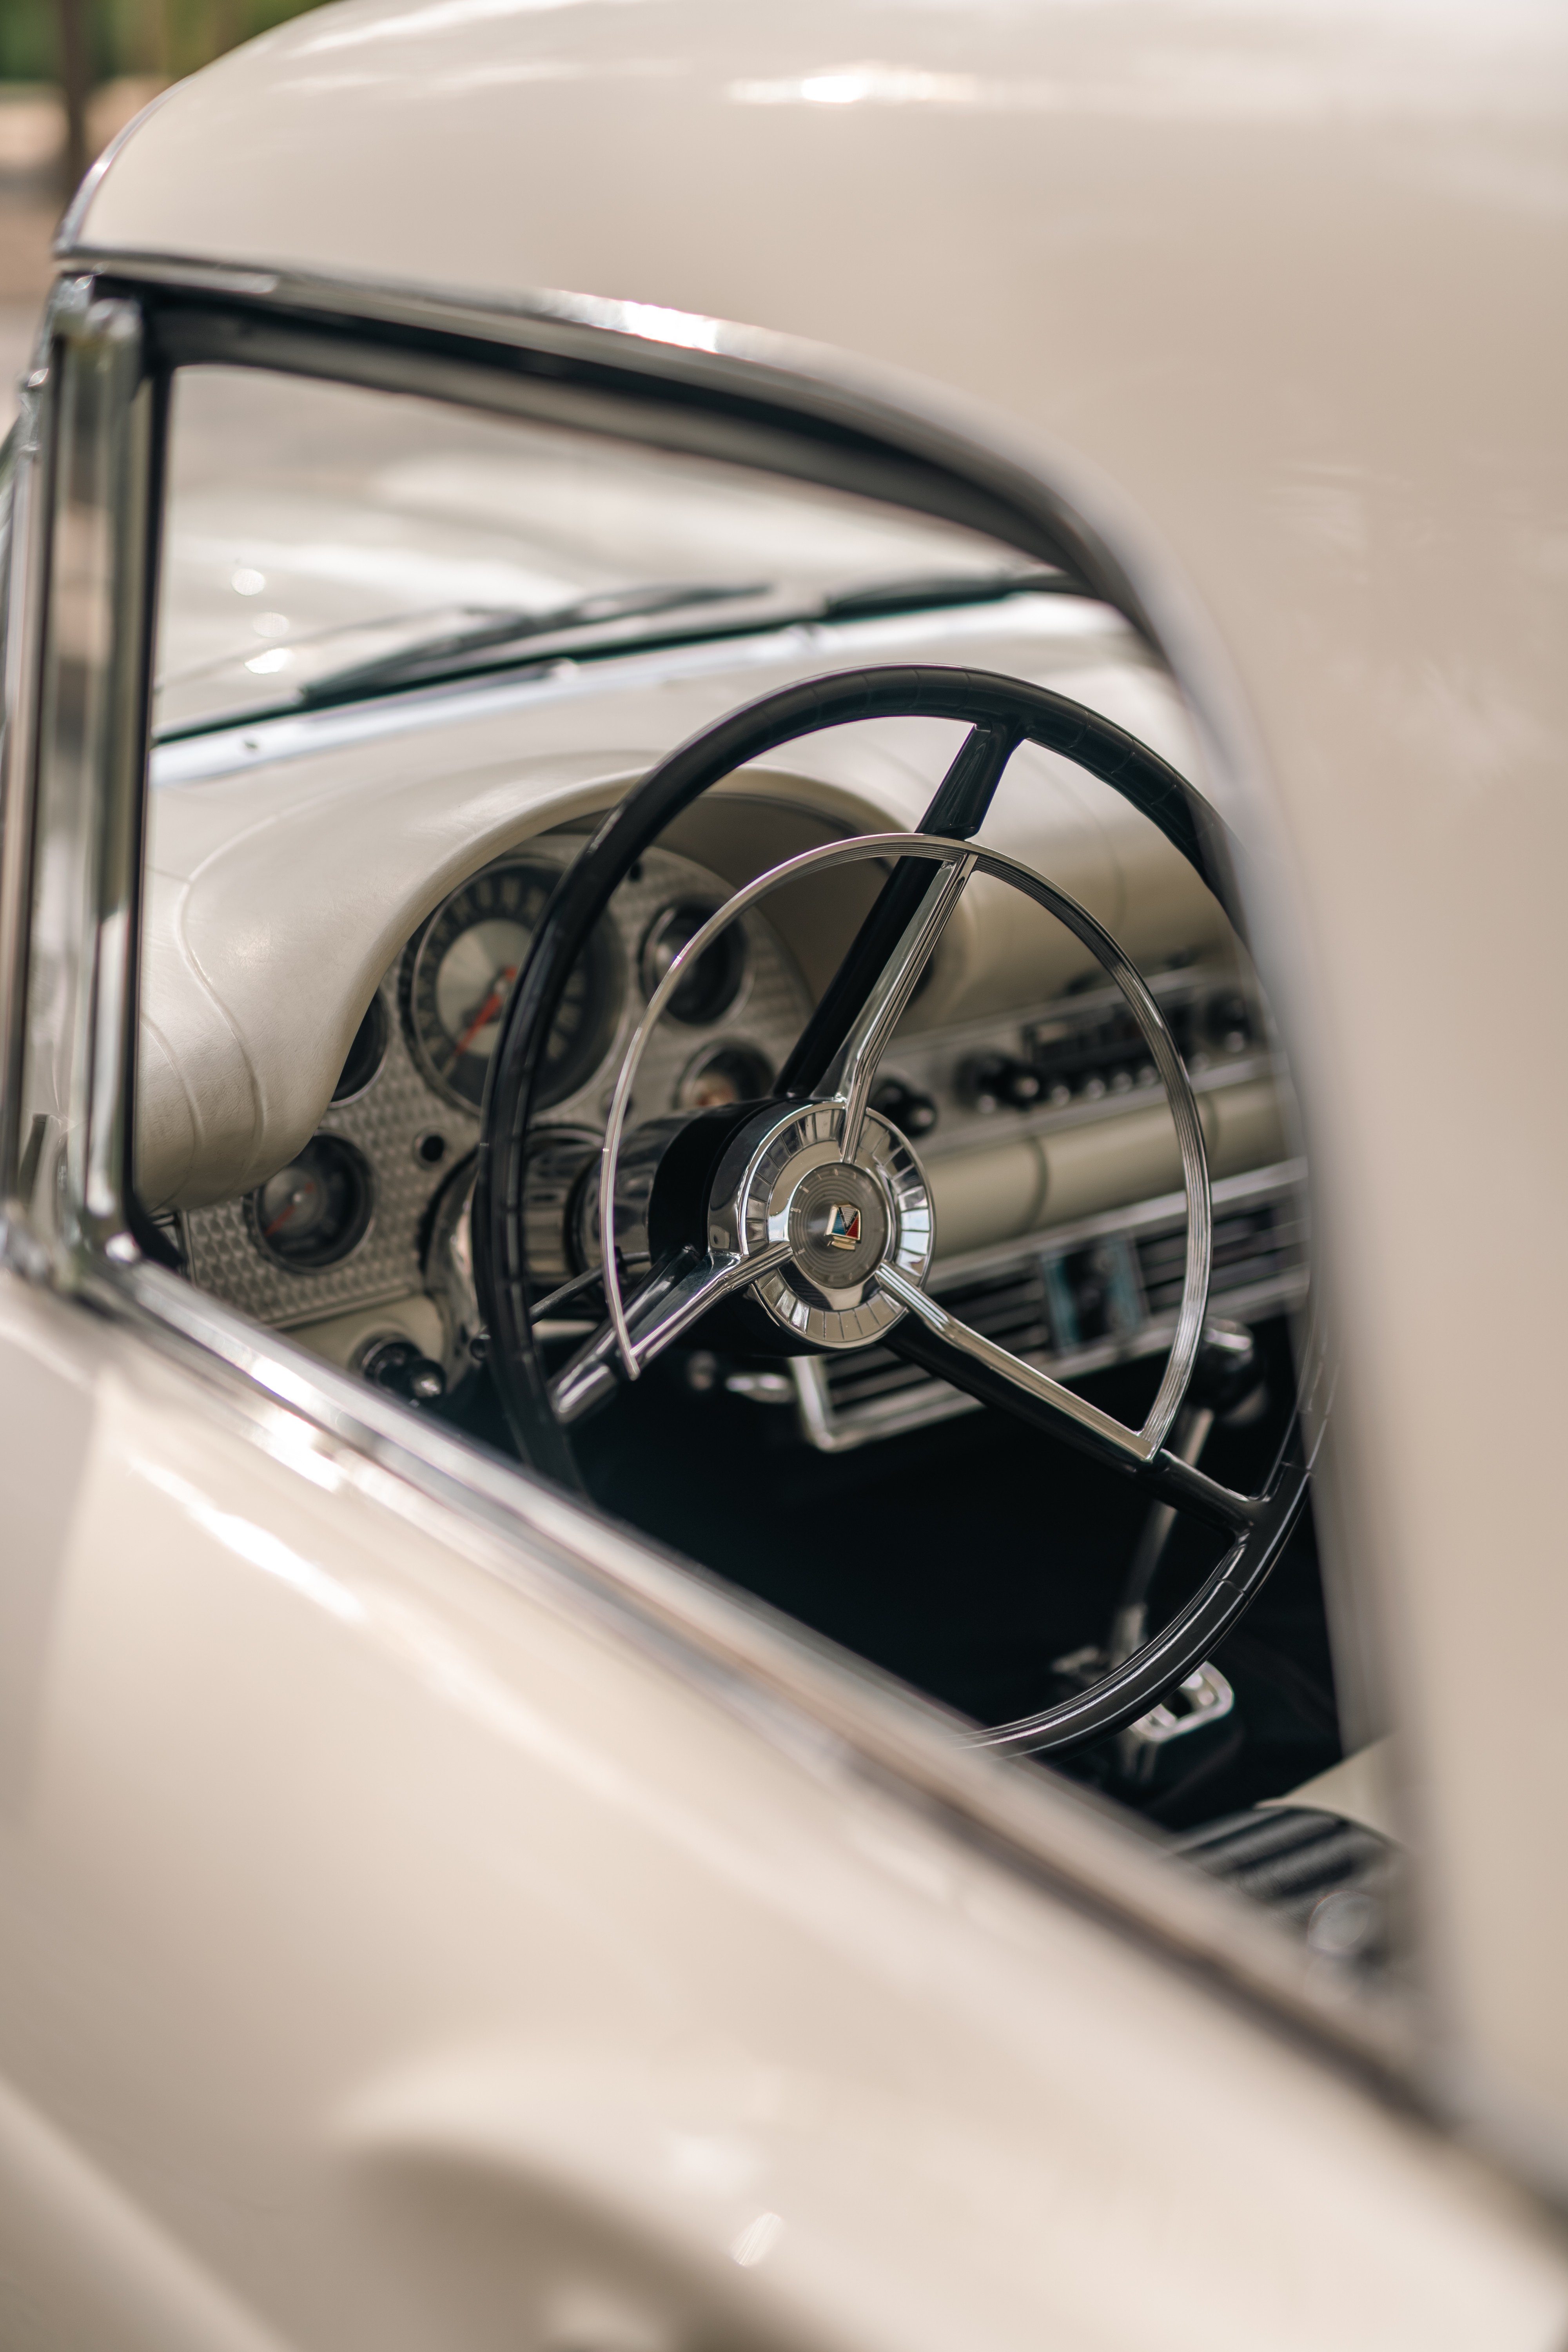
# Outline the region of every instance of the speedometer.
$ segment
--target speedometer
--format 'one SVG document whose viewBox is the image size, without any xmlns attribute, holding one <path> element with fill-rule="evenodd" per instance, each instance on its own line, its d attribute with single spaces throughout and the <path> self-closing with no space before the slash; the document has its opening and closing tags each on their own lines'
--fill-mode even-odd
<svg viewBox="0 0 1568 2352">
<path fill-rule="evenodd" d="M 426 1078 L 449 1099 L 474 1111 L 480 1108 L 490 1062 L 500 1038 L 503 1011 L 560 870 L 554 866 L 516 859 L 490 866 L 451 894 L 416 937 L 405 956 L 401 994 L 409 1041 Z M 619 1005 L 618 953 L 612 936 L 603 925 L 591 938 L 568 982 L 546 1052 L 542 1101 L 553 1104 L 576 1092 L 593 1074 L 613 1034 Z"/>
</svg>

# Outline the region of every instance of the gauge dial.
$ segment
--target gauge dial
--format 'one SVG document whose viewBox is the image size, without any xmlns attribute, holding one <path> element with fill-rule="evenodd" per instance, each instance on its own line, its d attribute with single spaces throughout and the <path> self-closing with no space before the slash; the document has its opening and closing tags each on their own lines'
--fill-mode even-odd
<svg viewBox="0 0 1568 2352">
<path fill-rule="evenodd" d="M 691 1027 L 715 1024 L 734 1006 L 746 975 L 749 948 L 742 925 L 736 921 L 712 941 L 673 991 L 665 1011 L 671 1019 Z M 651 999 L 676 958 L 713 914 L 713 905 L 683 901 L 664 909 L 649 928 L 641 950 L 640 975 L 645 994 Z"/>
<path fill-rule="evenodd" d="M 773 1076 L 765 1056 L 749 1045 L 727 1045 L 707 1050 L 686 1070 L 678 1090 L 678 1101 L 680 1108 L 706 1109 L 764 1098 L 770 1091 Z"/>
<path fill-rule="evenodd" d="M 404 1008 L 411 1042 L 426 1077 L 449 1098 L 475 1111 L 480 1107 L 508 998 L 560 873 L 554 866 L 510 860 L 489 868 L 451 895 L 413 942 L 404 969 Z M 546 1051 L 542 1102 L 556 1102 L 580 1089 L 601 1059 L 615 1026 L 618 994 L 616 948 L 603 925 L 593 936 L 569 981 Z"/>
<path fill-rule="evenodd" d="M 368 1166 L 357 1150 L 340 1136 L 319 1133 L 294 1161 L 279 1171 L 249 1197 L 249 1212 L 256 1237 L 267 1254 L 294 1270 L 319 1270 L 347 1256 L 367 1232 L 372 1210 L 372 1187 Z"/>
</svg>

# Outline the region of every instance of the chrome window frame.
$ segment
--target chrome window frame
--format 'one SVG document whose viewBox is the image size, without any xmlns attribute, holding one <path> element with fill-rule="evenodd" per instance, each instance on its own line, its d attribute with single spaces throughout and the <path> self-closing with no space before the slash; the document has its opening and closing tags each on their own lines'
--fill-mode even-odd
<svg viewBox="0 0 1568 2352">
<path fill-rule="evenodd" d="M 1157 645 L 1147 600 L 1110 546 L 1038 477 L 942 419 L 891 404 L 846 374 L 802 373 L 760 338 L 626 305 L 552 298 L 490 310 L 405 289 L 90 257 L 52 297 L 20 424 L 0 777 L 0 1265 L 73 1299 L 199 1375 L 220 1417 L 284 1460 L 327 1454 L 345 1478 L 508 1581 L 613 1628 L 825 1776 L 875 1783 L 1050 1895 L 1105 1923 L 1405 2108 L 1423 2104 L 1426 2070 L 1408 2005 L 1380 1990 L 1329 1980 L 1260 1914 L 1195 1874 L 1172 1869 L 1150 1840 L 1102 1806 L 1023 1764 L 963 1747 L 943 1711 L 765 1607 L 195 1290 L 153 1259 L 130 1190 L 141 845 L 148 756 L 147 688 L 155 593 L 163 365 L 229 358 L 602 429 L 866 489 L 979 527 L 1034 555 L 1068 565 Z M 59 1231 L 37 1233 L 16 1198 L 16 1131 L 43 704 L 58 651 L 46 628 L 66 494 L 79 459 L 97 481 L 107 551 L 96 575 L 104 662 L 98 705 L 120 724 L 92 732 L 81 861 L 78 989 L 82 1129 Z M 1241 929 L 1226 843 L 1204 810 L 1206 846 Z M 102 396 L 84 429 L 79 392 L 95 367 Z"/>
</svg>

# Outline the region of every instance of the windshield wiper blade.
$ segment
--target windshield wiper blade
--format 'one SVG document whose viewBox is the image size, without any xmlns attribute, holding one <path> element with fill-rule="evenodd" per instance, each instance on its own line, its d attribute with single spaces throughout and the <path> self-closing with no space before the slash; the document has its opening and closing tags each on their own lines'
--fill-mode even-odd
<svg viewBox="0 0 1568 2352">
<path fill-rule="evenodd" d="M 847 623 L 996 603 L 1025 593 L 1094 597 L 1097 592 L 1068 570 L 1037 567 L 1005 571 L 895 575 L 822 595 L 779 583 L 700 582 L 658 583 L 594 593 L 542 611 L 458 606 L 472 621 L 405 638 L 395 649 L 330 667 L 283 688 L 279 700 L 258 709 L 248 694 L 155 728 L 156 740 L 169 740 L 225 725 L 342 704 L 360 698 L 563 660 L 593 660 L 670 644 L 774 629 Z M 374 625 L 354 624 L 294 642 L 299 649 Z M 689 615 L 647 630 L 637 625 L 662 615 Z M 182 681 L 163 679 L 160 693 Z"/>
<path fill-rule="evenodd" d="M 1063 569 L 1039 567 L 1028 570 L 925 575 L 899 575 L 881 582 L 872 582 L 826 598 L 819 609 L 821 618 L 832 620 L 866 618 L 999 601 L 1014 593 L 1052 593 L 1081 596 L 1091 593 L 1076 576 Z"/>
<path fill-rule="evenodd" d="M 543 611 L 500 611 L 470 627 L 426 638 L 386 655 L 326 672 L 300 686 L 298 701 L 307 704 L 435 678 L 542 639 L 697 606 L 753 599 L 772 593 L 770 583 L 695 583 L 648 584 L 628 589 L 597 592 Z"/>
</svg>

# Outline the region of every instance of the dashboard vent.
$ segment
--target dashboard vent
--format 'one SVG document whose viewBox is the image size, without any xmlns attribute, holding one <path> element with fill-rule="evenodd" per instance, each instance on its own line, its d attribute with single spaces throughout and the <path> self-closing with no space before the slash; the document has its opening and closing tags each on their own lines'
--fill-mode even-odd
<svg viewBox="0 0 1568 2352">
<path fill-rule="evenodd" d="M 1281 1803 L 1223 1818 L 1178 1841 L 1173 1850 L 1252 1900 L 1266 1906 L 1304 1936 L 1314 1956 L 1352 1968 L 1373 1968 L 1388 1958 L 1388 1909 L 1398 1852 L 1387 1838 L 1356 1822 L 1311 1807 Z"/>
<path fill-rule="evenodd" d="M 1267 1202 L 1215 1216 L 1211 1297 L 1272 1281 L 1300 1262 L 1300 1223 L 1283 1202 Z M 1182 1295 L 1186 1240 L 1184 1221 L 1139 1237 L 1134 1244 L 1146 1309 L 1152 1318 L 1176 1314 Z"/>
</svg>

